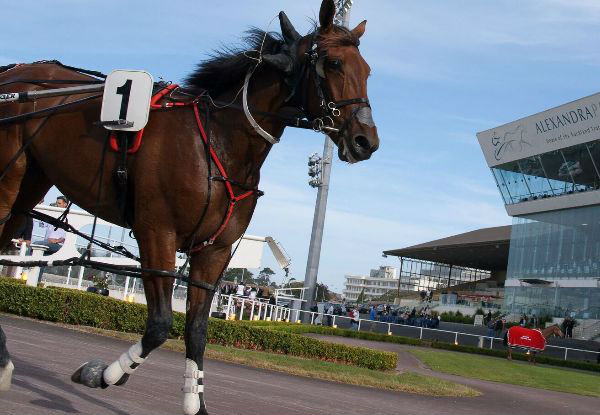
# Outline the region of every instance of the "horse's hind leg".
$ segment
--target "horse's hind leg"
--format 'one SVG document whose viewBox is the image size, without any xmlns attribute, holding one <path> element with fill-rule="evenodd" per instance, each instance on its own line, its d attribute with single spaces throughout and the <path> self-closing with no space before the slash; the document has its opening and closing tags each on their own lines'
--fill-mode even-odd
<svg viewBox="0 0 600 415">
<path fill-rule="evenodd" d="M 100 360 L 94 360 L 85 363 L 78 368 L 71 378 L 73 382 L 80 383 L 93 388 L 100 387 L 105 388 L 111 385 L 123 385 L 134 371 L 143 363 L 150 353 L 166 341 L 172 325 L 172 309 L 171 302 L 173 286 L 173 278 L 153 277 L 145 274 L 143 277 L 148 313 L 145 332 L 140 342 L 133 345 L 115 361 L 109 365 Z M 142 258 L 142 266 L 146 268 L 172 271 L 175 267 L 175 237 L 173 232 L 149 232 L 145 231 L 141 237 L 136 234 Z"/>
<path fill-rule="evenodd" d="M 1 327 L 0 328 L 0 391 L 5 391 L 9 389 L 11 384 L 12 373 L 14 366 L 11 361 L 8 351 L 6 347 L 6 337 Z"/>
<path fill-rule="evenodd" d="M 208 315 L 214 293 L 205 289 L 188 286 L 186 322 L 185 332 L 186 354 L 186 364 L 184 376 L 184 415 L 208 414 L 203 395 L 204 391 L 203 376 L 203 358 L 207 336 Z M 207 246 L 192 258 L 190 276 L 192 280 L 201 281 L 212 283 L 216 282 L 228 262 L 232 247 L 223 247 Z"/>
</svg>

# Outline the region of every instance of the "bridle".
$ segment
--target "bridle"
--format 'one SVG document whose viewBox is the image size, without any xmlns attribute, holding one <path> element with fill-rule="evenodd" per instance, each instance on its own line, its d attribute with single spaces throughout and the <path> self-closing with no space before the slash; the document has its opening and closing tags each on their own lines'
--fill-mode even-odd
<svg viewBox="0 0 600 415">
<path fill-rule="evenodd" d="M 299 70 L 292 76 L 291 87 L 292 91 L 286 99 L 286 102 L 294 103 L 299 112 L 306 121 L 301 123 L 299 117 L 292 117 L 286 122 L 286 117 L 276 113 L 258 112 L 262 115 L 269 116 L 281 119 L 288 126 L 300 128 L 310 128 L 317 132 L 326 133 L 337 133 L 342 136 L 352 121 L 358 114 L 361 109 L 370 107 L 369 99 L 361 97 L 334 101 L 330 92 L 324 85 L 326 75 L 324 67 L 327 55 L 319 56 L 317 37 L 317 30 L 311 35 L 311 41 Z M 243 87 L 242 106 L 248 120 L 258 134 L 271 144 L 279 143 L 279 139 L 273 136 L 260 127 L 253 117 L 248 106 L 247 95 L 248 86 L 253 70 L 248 70 Z M 311 116 L 307 110 L 307 100 L 306 93 L 302 86 L 312 76 L 319 101 L 320 115 L 316 117 Z M 352 111 L 350 115 L 344 119 L 339 127 L 336 127 L 336 119 L 341 117 L 340 107 L 359 104 Z"/>
<path fill-rule="evenodd" d="M 325 67 L 326 55 L 320 56 L 318 51 L 317 32 L 315 31 L 311 38 L 311 43 L 304 62 L 304 67 L 308 61 L 308 70 L 312 75 L 320 105 L 321 113 L 321 117 L 316 117 L 311 120 L 315 131 L 324 133 L 328 131 L 335 132 L 342 136 L 360 109 L 366 106 L 370 108 L 369 98 L 354 98 L 335 101 L 332 98 L 332 94 L 324 87 L 323 82 L 326 78 Z M 340 128 L 336 128 L 335 118 L 341 118 L 341 113 L 340 108 L 355 104 L 359 104 L 342 123 Z M 307 116 L 308 120 L 312 119 Z"/>
</svg>

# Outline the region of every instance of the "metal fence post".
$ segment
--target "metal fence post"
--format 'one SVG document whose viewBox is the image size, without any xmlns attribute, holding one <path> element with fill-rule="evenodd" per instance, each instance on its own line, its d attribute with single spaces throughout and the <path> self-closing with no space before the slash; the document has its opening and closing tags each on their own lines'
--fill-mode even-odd
<svg viewBox="0 0 600 415">
<path fill-rule="evenodd" d="M 313 325 L 314 323 L 315 314 L 313 311 L 311 314 L 311 323 L 309 324 Z"/>
<path fill-rule="evenodd" d="M 490 349 L 493 349 L 493 342 L 494 338 L 492 336 L 490 339 Z"/>
<path fill-rule="evenodd" d="M 361 323 L 361 321 L 363 320 L 359 319 L 357 331 L 360 331 Z"/>
<path fill-rule="evenodd" d="M 336 327 L 335 320 L 336 322 L 336 317 L 338 316 L 334 315 L 333 314 L 332 327 Z"/>
<path fill-rule="evenodd" d="M 567 359 L 568 348 L 565 348 L 565 351 L 564 360 L 568 360 Z"/>
<path fill-rule="evenodd" d="M 455 337 L 455 345 L 458 345 L 458 332 L 456 332 Z"/>
<path fill-rule="evenodd" d="M 239 319 L 240 320 L 244 319 L 243 318 L 244 306 L 245 300 L 243 299 L 242 298 L 241 305 Z"/>
<path fill-rule="evenodd" d="M 391 335 L 391 323 L 388 323 L 388 335 Z"/>
<path fill-rule="evenodd" d="M 422 339 L 423 329 L 423 327 L 421 327 L 420 330 L 420 337 L 418 338 Z"/>
<path fill-rule="evenodd" d="M 254 311 L 255 303 L 256 302 L 252 301 L 251 306 L 252 306 L 250 316 L 250 321 L 253 321 L 254 319 Z"/>
</svg>

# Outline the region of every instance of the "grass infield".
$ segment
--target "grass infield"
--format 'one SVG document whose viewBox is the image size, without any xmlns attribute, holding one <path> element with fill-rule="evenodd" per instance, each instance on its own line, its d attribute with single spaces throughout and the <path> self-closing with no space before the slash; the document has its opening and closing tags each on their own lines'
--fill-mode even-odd
<svg viewBox="0 0 600 415">
<path fill-rule="evenodd" d="M 600 376 L 594 374 L 577 371 L 541 366 L 534 366 L 526 363 L 497 359 L 497 358 L 464 354 L 455 352 L 447 352 L 414 348 L 409 351 L 419 358 L 425 364 L 433 370 L 441 372 L 465 377 L 531 387 L 595 397 L 600 397 Z"/>
<path fill-rule="evenodd" d="M 379 371 L 353 366 L 280 354 L 228 347 L 212 344 L 206 344 L 205 358 L 282 372 L 293 375 L 367 387 L 434 396 L 463 397 L 478 397 L 481 393 L 474 389 L 464 385 L 432 377 L 410 372 L 399 373 L 395 371 Z M 141 337 L 137 334 L 127 333 L 82 326 L 74 326 L 59 324 L 63 327 L 94 334 L 112 337 L 132 342 L 138 341 Z M 170 350 L 181 352 L 185 352 L 185 345 L 182 340 L 170 339 L 161 347 Z"/>
</svg>

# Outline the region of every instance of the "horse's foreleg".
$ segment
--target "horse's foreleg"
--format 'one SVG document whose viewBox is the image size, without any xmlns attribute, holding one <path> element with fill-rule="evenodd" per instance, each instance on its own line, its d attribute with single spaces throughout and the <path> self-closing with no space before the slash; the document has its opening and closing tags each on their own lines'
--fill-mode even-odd
<svg viewBox="0 0 600 415">
<path fill-rule="evenodd" d="M 26 171 L 27 161 L 26 156 L 23 154 L 9 167 L 12 158 L 18 151 L 21 145 L 22 139 L 21 126 L 16 125 L 0 129 L 0 174 L 7 166 L 8 169 L 0 182 L 0 250 L 4 249 L 14 235 L 5 232 L 5 224 L 10 221 L 14 203 L 17 198 L 22 181 Z"/>
<path fill-rule="evenodd" d="M 6 347 L 6 337 L 1 327 L 0 328 L 0 391 L 5 391 L 9 389 L 11 384 L 12 374 L 14 366 L 10 359 L 8 351 Z"/>
<path fill-rule="evenodd" d="M 194 287 L 188 287 L 186 323 L 185 333 L 186 353 L 186 363 L 184 375 L 184 415 L 207 414 L 204 398 L 204 385 L 203 358 L 207 337 L 207 329 L 209 313 L 214 292 Z M 208 246 L 193 258 L 190 274 L 192 280 L 216 283 L 229 259 L 231 247 L 220 248 Z"/>
<path fill-rule="evenodd" d="M 132 346 L 115 361 L 109 365 L 100 360 L 94 360 L 83 364 L 72 376 L 73 381 L 93 388 L 100 387 L 105 388 L 111 385 L 119 386 L 125 384 L 129 377 L 145 360 L 151 352 L 166 341 L 173 322 L 171 301 L 173 286 L 173 279 L 167 278 L 144 276 L 144 287 L 147 303 L 148 314 L 145 332 L 141 340 Z M 156 256 L 154 261 L 143 261 L 142 266 L 153 269 L 173 270 L 175 266 L 175 249 L 170 250 L 162 244 L 161 247 L 154 246 L 152 252 Z M 144 245 L 143 240 L 138 239 L 142 253 Z M 164 237 L 160 242 L 165 242 Z"/>
</svg>

